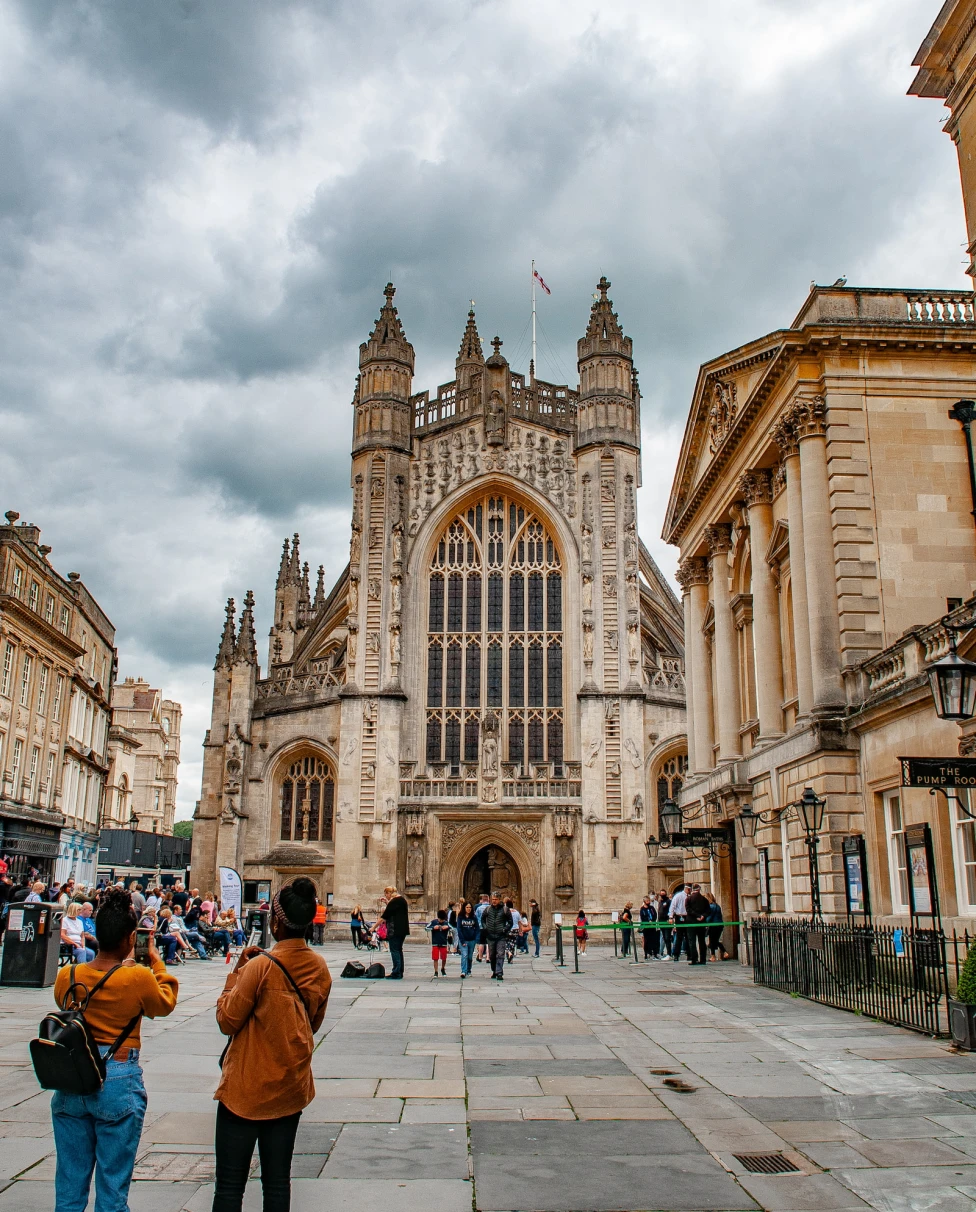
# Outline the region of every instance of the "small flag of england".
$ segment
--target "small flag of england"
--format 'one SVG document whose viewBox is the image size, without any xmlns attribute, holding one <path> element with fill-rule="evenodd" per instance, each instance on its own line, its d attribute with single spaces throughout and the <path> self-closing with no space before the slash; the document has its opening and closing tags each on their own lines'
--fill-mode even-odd
<svg viewBox="0 0 976 1212">
<path fill-rule="evenodd" d="M 551 291 L 550 289 L 540 274 L 535 270 L 533 270 L 533 276 L 547 295 L 551 295 Z"/>
</svg>

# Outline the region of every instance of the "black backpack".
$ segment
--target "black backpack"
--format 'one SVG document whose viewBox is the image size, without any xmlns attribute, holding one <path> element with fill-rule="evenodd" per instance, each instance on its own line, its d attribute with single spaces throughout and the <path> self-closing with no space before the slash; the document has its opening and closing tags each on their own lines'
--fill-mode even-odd
<svg viewBox="0 0 976 1212">
<path fill-rule="evenodd" d="M 42 1088 L 80 1095 L 95 1094 L 101 1089 L 106 1077 L 106 1061 L 84 1015 L 91 998 L 121 965 L 117 965 L 108 971 L 91 990 L 75 981 L 76 964 L 71 966 L 71 982 L 66 992 L 62 1008 L 46 1015 L 39 1025 L 39 1036 L 29 1042 L 30 1054 L 36 1076 Z M 125 1027 L 111 1046 L 108 1055 L 112 1057 L 142 1017 L 141 1011 Z M 83 991 L 83 1002 L 74 996 L 76 988 Z"/>
<path fill-rule="evenodd" d="M 346 978 L 360 978 L 366 976 L 366 969 L 364 965 L 357 961 L 349 961 L 345 966 L 341 973 L 341 977 Z"/>
<path fill-rule="evenodd" d="M 386 975 L 384 965 L 376 961 L 368 967 L 364 974 L 365 978 L 370 979 L 383 979 Z"/>
</svg>

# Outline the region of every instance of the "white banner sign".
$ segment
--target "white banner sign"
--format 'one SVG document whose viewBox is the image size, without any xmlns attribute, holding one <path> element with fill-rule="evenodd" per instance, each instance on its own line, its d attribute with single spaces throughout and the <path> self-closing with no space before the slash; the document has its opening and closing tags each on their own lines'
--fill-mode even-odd
<svg viewBox="0 0 976 1212">
<path fill-rule="evenodd" d="M 222 866 L 219 869 L 220 898 L 222 909 L 234 908 L 239 920 L 242 912 L 242 882 L 239 873 L 234 869 Z"/>
</svg>

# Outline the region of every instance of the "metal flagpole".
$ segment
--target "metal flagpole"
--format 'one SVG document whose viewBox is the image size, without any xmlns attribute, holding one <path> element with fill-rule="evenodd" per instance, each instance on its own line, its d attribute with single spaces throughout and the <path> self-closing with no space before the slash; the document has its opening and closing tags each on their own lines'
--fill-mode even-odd
<svg viewBox="0 0 976 1212">
<path fill-rule="evenodd" d="M 535 265 L 534 259 L 532 259 L 531 266 L 531 295 L 532 317 L 532 353 L 530 365 L 530 378 L 534 378 L 536 371 L 536 288 Z"/>
</svg>

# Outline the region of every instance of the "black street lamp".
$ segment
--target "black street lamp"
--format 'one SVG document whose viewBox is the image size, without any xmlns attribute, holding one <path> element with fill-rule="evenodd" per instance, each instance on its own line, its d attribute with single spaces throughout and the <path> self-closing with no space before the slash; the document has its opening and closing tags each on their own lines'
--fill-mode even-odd
<svg viewBox="0 0 976 1212">
<path fill-rule="evenodd" d="M 137 816 L 133 813 L 132 813 L 127 823 L 130 832 L 134 834 L 138 831 L 139 823 Z"/>
<path fill-rule="evenodd" d="M 822 917 L 818 862 L 819 835 L 823 827 L 826 804 L 826 798 L 817 796 L 811 787 L 806 787 L 799 800 L 784 807 L 782 811 L 784 815 L 792 809 L 803 827 L 808 854 L 809 874 L 811 890 L 811 917 L 819 921 Z M 772 820 L 773 810 L 757 814 L 747 803 L 741 810 L 737 818 L 744 841 L 754 841 L 759 822 Z"/>
<path fill-rule="evenodd" d="M 657 858 L 660 850 L 661 844 L 655 836 L 651 834 L 644 843 L 647 851 L 648 858 L 652 860 Z"/>
<path fill-rule="evenodd" d="M 681 832 L 683 821 L 683 812 L 674 798 L 669 797 L 664 801 L 659 814 L 659 819 L 662 835 L 667 836 Z"/>
<path fill-rule="evenodd" d="M 947 654 L 929 666 L 927 672 L 937 715 L 944 720 L 963 721 L 971 719 L 976 712 L 976 664 L 958 655 L 956 648 L 956 632 L 971 629 L 972 622 L 961 626 L 952 623 L 947 615 L 941 622 L 949 634 L 950 649 Z"/>
</svg>

